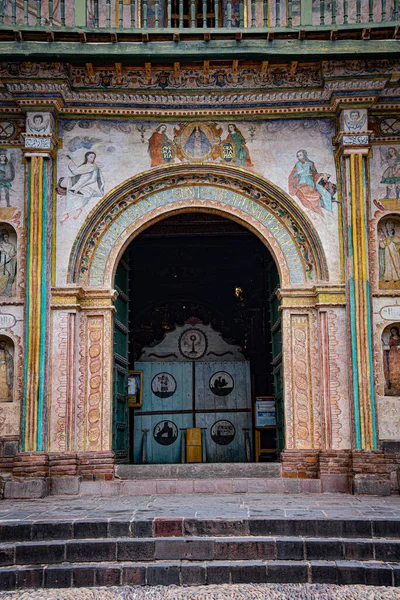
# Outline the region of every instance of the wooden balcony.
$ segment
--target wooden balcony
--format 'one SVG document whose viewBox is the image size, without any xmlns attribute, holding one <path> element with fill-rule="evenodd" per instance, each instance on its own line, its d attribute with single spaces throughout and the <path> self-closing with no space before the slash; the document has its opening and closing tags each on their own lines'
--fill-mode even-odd
<svg viewBox="0 0 400 600">
<path fill-rule="evenodd" d="M 355 53 L 373 57 L 392 57 L 400 51 L 399 0 L 9 0 L 5 3 L 0 0 L 0 51 L 3 59 L 64 58 L 78 57 L 94 60 L 148 60 L 236 58 L 263 58 L 272 60 L 274 56 L 294 59 L 303 57 L 331 59 Z"/>
</svg>

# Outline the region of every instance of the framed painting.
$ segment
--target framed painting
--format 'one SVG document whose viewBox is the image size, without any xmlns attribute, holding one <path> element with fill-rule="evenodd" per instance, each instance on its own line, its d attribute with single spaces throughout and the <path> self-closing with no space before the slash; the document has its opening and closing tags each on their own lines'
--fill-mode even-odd
<svg viewBox="0 0 400 600">
<path fill-rule="evenodd" d="M 143 371 L 130 370 L 128 373 L 128 406 L 134 408 L 140 408 L 142 405 L 142 398 L 143 376 Z"/>
</svg>

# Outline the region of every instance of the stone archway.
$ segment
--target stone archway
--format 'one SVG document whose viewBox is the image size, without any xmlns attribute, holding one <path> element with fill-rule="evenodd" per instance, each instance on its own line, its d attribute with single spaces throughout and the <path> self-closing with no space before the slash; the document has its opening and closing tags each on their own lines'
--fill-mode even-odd
<svg viewBox="0 0 400 600">
<path fill-rule="evenodd" d="M 215 212 L 237 221 L 255 233 L 269 249 L 277 265 L 281 282 L 280 296 L 282 316 L 285 393 L 285 447 L 291 449 L 303 450 L 348 445 L 347 434 L 340 434 L 342 406 L 347 401 L 346 390 L 334 399 L 338 406 L 331 406 L 329 392 L 321 392 L 321 374 L 318 364 L 329 361 L 329 341 L 319 333 L 320 323 L 326 331 L 332 319 L 336 321 L 335 330 L 345 337 L 344 292 L 342 286 L 330 285 L 327 264 L 319 237 L 306 215 L 290 197 L 271 183 L 248 172 L 230 167 L 214 166 L 212 172 L 207 165 L 178 165 L 146 172 L 126 182 L 108 194 L 89 215 L 76 240 L 70 258 L 67 287 L 53 291 L 54 324 L 64 328 L 63 337 L 73 335 L 78 349 L 77 357 L 67 356 L 69 363 L 65 365 L 66 378 L 76 382 L 75 397 L 54 398 L 53 405 L 59 407 L 59 418 L 50 419 L 50 449 L 61 450 L 58 440 L 70 437 L 69 445 L 81 451 L 99 452 L 111 450 L 112 366 L 111 337 L 114 292 L 113 277 L 120 257 L 133 238 L 156 221 L 176 212 L 199 211 Z M 76 424 L 72 440 L 63 413 L 72 414 Z M 74 402 L 73 410 L 65 410 L 70 402 Z M 327 309 L 331 308 L 340 312 L 339 316 Z M 70 315 L 61 317 L 64 310 Z"/>
</svg>

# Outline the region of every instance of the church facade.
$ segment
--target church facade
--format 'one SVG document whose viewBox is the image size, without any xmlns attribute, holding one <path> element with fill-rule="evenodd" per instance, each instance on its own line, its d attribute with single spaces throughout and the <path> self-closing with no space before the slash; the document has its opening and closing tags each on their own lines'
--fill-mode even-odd
<svg viewBox="0 0 400 600">
<path fill-rule="evenodd" d="M 398 2 L 368 3 L 271 2 L 180 3 L 138 2 L 12 2 L 0 14 L 1 83 L 0 158 L 0 467 L 13 481 L 42 480 L 39 494 L 47 493 L 49 480 L 65 477 L 112 480 L 117 462 L 145 463 L 150 455 L 141 437 L 133 454 L 128 451 L 141 405 L 128 403 L 130 397 L 149 388 L 157 397 L 148 360 L 160 361 L 158 396 L 166 402 L 174 384 L 169 360 L 188 365 L 188 378 L 204 357 L 205 348 L 223 357 L 212 372 L 228 373 L 228 342 L 221 340 L 214 346 L 197 314 L 181 323 L 175 346 L 154 338 L 135 358 L 129 357 L 130 301 L 138 292 L 120 272 L 131 242 L 167 219 L 199 214 L 218 216 L 242 226 L 262 243 L 271 257 L 278 279 L 267 295 L 277 309 L 270 335 L 279 330 L 268 366 L 274 392 L 266 395 L 246 384 L 248 420 L 234 427 L 232 403 L 219 403 L 214 421 L 198 421 L 217 445 L 230 444 L 234 429 L 251 430 L 241 443 L 245 451 L 237 466 L 237 477 L 242 475 L 241 459 L 256 461 L 257 399 L 282 400 L 282 445 L 277 451 L 282 478 L 304 480 L 304 491 L 396 492 L 396 455 L 384 453 L 400 436 L 400 77 Z M 144 409 L 158 417 L 146 427 L 146 445 L 164 440 L 183 445 L 179 432 L 194 425 L 175 416 L 195 411 L 184 407 L 155 409 Z M 230 386 L 229 374 L 209 379 L 213 395 L 222 397 L 221 386 Z M 165 348 L 154 360 L 148 348 Z M 238 311 L 246 305 L 237 287 Z M 197 394 L 205 397 L 208 380 Z M 240 345 L 238 362 L 247 357 Z M 228 452 L 222 460 L 237 461 Z M 180 451 L 170 461 L 181 462 Z M 131 372 L 143 374 L 136 382 Z"/>
</svg>

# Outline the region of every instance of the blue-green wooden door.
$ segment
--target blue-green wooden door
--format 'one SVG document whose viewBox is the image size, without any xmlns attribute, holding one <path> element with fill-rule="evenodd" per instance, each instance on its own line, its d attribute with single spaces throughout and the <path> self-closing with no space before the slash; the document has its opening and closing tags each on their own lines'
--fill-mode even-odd
<svg viewBox="0 0 400 600">
<path fill-rule="evenodd" d="M 114 286 L 118 294 L 115 304 L 116 311 L 114 315 L 113 381 L 113 414 L 112 437 L 112 448 L 116 455 L 116 461 L 121 464 L 129 461 L 129 431 L 128 396 L 129 342 L 129 267 L 126 254 L 120 261 L 116 272 Z"/>
<path fill-rule="evenodd" d="M 133 455 L 135 463 L 142 463 L 143 444 L 146 443 L 146 459 L 149 464 L 181 463 L 182 429 L 193 427 L 205 427 L 207 462 L 242 462 L 246 460 L 244 427 L 250 429 L 250 440 L 252 423 L 250 376 L 250 367 L 248 362 L 217 362 L 205 363 L 183 362 L 135 362 L 135 369 L 143 371 L 143 398 L 142 407 L 134 411 Z"/>
<path fill-rule="evenodd" d="M 135 369 L 143 371 L 143 400 L 141 409 L 134 410 L 134 463 L 142 463 L 142 447 L 144 436 L 144 429 L 148 429 L 146 450 L 148 463 L 152 464 L 175 463 L 181 462 L 181 444 L 182 430 L 193 426 L 193 395 L 192 362 L 135 362 Z"/>
<path fill-rule="evenodd" d="M 271 330 L 272 369 L 274 390 L 274 396 L 276 404 L 276 444 L 278 455 L 284 448 L 284 421 L 283 374 L 282 351 L 282 332 L 281 313 L 279 310 L 280 302 L 276 294 L 279 287 L 279 276 L 276 269 L 272 269 L 269 279 L 269 283 L 271 292 L 269 299 L 270 308 Z"/>
</svg>

